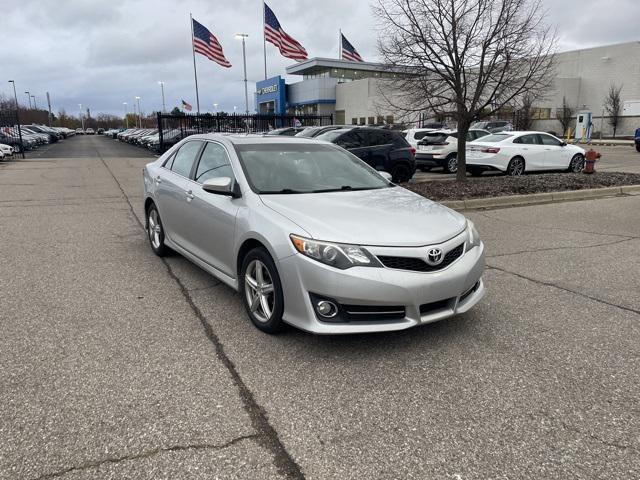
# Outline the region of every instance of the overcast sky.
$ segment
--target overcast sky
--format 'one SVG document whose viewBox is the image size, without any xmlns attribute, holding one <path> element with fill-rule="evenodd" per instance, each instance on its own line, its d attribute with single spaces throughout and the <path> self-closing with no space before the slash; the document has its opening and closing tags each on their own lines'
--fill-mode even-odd
<svg viewBox="0 0 640 480">
<path fill-rule="evenodd" d="M 123 114 L 123 102 L 128 102 L 130 109 L 136 95 L 140 96 L 142 110 L 146 112 L 161 109 L 160 80 L 164 81 L 167 109 L 179 105 L 181 97 L 195 106 L 189 12 L 216 35 L 233 67 L 227 70 L 197 54 L 197 63 L 201 110 L 212 111 L 214 102 L 219 104 L 218 110 L 244 111 L 244 98 L 241 42 L 233 37 L 236 32 L 248 33 L 247 54 L 250 107 L 253 111 L 253 93 L 256 81 L 263 79 L 262 0 L 111 0 L 104 2 L 85 0 L 24 0 L 20 2 L 8 1 L 3 5 L 1 34 L 4 48 L 0 49 L 0 71 L 4 72 L 0 93 L 11 94 L 9 79 L 16 80 L 19 102 L 26 103 L 24 91 L 28 90 L 37 97 L 38 106 L 46 104 L 45 92 L 50 91 L 54 113 L 62 108 L 77 114 L 79 104 L 91 108 L 92 115 L 99 112 Z M 268 0 L 284 29 L 307 49 L 310 57 L 337 57 L 339 27 L 367 61 L 377 61 L 375 23 L 368 0 Z M 640 1 L 636 0 L 545 0 L 549 13 L 548 20 L 557 24 L 561 40 L 559 50 L 565 50 L 639 40 Z M 267 44 L 268 76 L 280 75 L 292 61 L 281 56 L 273 45 Z"/>
</svg>

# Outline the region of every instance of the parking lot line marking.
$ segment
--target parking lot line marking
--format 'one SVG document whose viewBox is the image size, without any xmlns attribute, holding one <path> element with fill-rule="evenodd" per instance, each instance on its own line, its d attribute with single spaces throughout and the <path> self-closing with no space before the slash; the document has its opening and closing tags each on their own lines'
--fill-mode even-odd
<svg viewBox="0 0 640 480">
<path fill-rule="evenodd" d="M 187 303 L 204 328 L 205 334 L 213 345 L 218 358 L 227 369 L 234 383 L 238 389 L 239 396 L 250 419 L 252 426 L 257 431 L 256 440 L 261 446 L 270 451 L 273 456 L 273 462 L 279 473 L 290 480 L 304 480 L 304 475 L 299 465 L 286 449 L 274 427 L 270 424 L 264 408 L 257 402 L 253 393 L 245 383 L 238 371 L 234 363 L 226 353 L 224 346 L 200 309 L 195 303 L 188 290 L 165 259 L 161 258 L 162 262 L 165 266 L 170 277 L 175 281 Z M 136 214 L 133 205 L 122 186 L 97 149 L 96 154 L 117 185 L 129 207 L 131 214 L 144 233 L 145 227 Z"/>
</svg>

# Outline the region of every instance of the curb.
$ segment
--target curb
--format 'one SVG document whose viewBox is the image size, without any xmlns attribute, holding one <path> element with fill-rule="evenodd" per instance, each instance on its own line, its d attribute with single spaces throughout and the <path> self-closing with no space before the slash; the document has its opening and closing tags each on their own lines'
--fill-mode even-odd
<svg viewBox="0 0 640 480">
<path fill-rule="evenodd" d="M 570 191 L 538 193 L 536 194 L 507 196 L 438 202 L 445 206 L 457 210 L 473 210 L 495 208 L 501 208 L 530 205 L 562 202 L 567 201 L 583 200 L 628 195 L 640 195 L 640 185 L 629 185 L 618 187 L 608 187 L 593 189 L 574 190 Z"/>
</svg>

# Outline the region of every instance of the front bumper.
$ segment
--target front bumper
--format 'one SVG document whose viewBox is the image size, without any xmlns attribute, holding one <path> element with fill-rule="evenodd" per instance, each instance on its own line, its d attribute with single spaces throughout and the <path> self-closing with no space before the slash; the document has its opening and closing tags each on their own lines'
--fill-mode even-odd
<svg viewBox="0 0 640 480">
<path fill-rule="evenodd" d="M 319 334 L 349 334 L 400 330 L 445 319 L 469 310 L 485 295 L 485 287 L 481 278 L 485 267 L 484 254 L 484 243 L 467 251 L 453 263 L 444 269 L 436 272 L 418 272 L 385 268 L 355 267 L 345 270 L 339 270 L 325 265 L 299 254 L 282 259 L 278 263 L 284 294 L 285 309 L 283 319 L 288 323 L 300 329 Z M 309 294 L 332 299 L 343 305 L 379 306 L 383 307 L 402 306 L 406 312 L 404 318 L 391 320 L 372 320 L 363 315 L 357 320 L 337 323 L 320 320 L 314 310 Z M 407 256 L 424 252 L 425 247 L 409 248 L 366 247 L 374 255 L 382 255 L 400 251 Z M 433 304 L 437 308 L 425 308 Z M 458 241 L 453 239 L 446 243 Z"/>
</svg>

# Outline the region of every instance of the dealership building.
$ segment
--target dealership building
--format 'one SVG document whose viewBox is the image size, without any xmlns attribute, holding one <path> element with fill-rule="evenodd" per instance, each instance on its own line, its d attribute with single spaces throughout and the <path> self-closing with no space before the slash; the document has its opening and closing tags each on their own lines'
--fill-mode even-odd
<svg viewBox="0 0 640 480">
<path fill-rule="evenodd" d="M 293 114 L 300 115 L 333 115 L 334 124 L 347 124 L 369 125 L 398 122 L 400 114 L 389 105 L 388 99 L 395 95 L 393 77 L 401 74 L 383 64 L 322 58 L 312 58 L 286 68 L 286 75 L 301 77 L 300 81 L 287 84 L 281 75 L 256 83 L 256 108 L 259 113 Z M 555 55 L 556 71 L 552 87 L 544 98 L 539 98 L 534 101 L 535 128 L 547 131 L 561 132 L 562 128 L 556 117 L 556 111 L 562 108 L 564 97 L 574 112 L 591 112 L 593 129 L 608 135 L 613 132 L 606 115 L 602 118 L 603 107 L 610 85 L 622 86 L 622 120 L 618 130 L 619 135 L 631 135 L 640 125 L 640 42 L 625 43 L 559 53 Z"/>
</svg>

